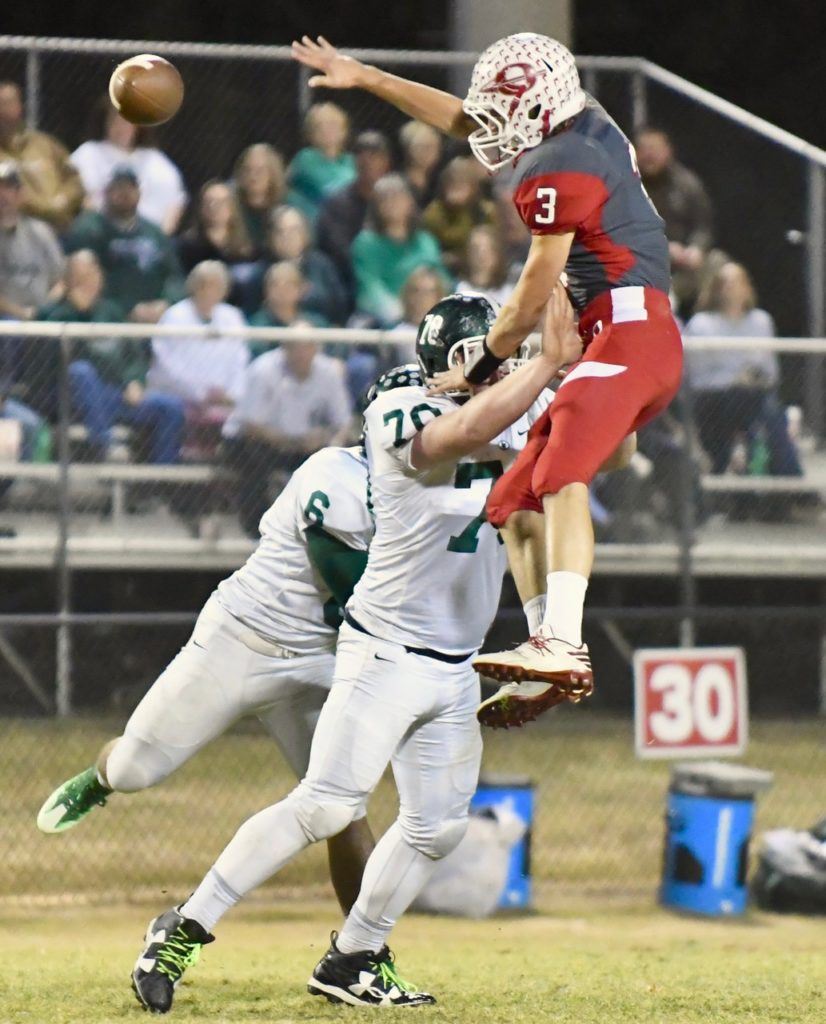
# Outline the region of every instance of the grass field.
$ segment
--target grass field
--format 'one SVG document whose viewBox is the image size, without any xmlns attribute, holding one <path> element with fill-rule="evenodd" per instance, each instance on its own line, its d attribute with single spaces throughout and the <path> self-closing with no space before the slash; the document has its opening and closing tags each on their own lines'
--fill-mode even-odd
<svg viewBox="0 0 826 1024">
<path fill-rule="evenodd" d="M 72 719 L 65 721 L 0 720 L 0 774 L 12 783 L 0 805 L 0 904 L 61 902 L 79 897 L 91 901 L 150 899 L 154 906 L 162 890 L 185 894 L 202 875 L 243 818 L 286 793 L 293 784 L 271 740 L 255 732 L 235 732 L 217 741 L 161 786 L 132 796 L 117 796 L 80 827 L 62 836 L 42 836 L 34 826 L 34 816 L 53 786 L 91 763 L 100 744 L 119 730 L 121 721 L 100 719 Z M 524 773 L 537 783 L 537 808 L 532 847 L 534 875 L 557 905 L 563 895 L 653 894 L 659 877 L 668 764 L 640 762 L 634 757 L 631 720 L 603 717 L 573 707 L 517 733 L 487 733 L 483 768 L 489 772 Z M 775 786 L 758 801 L 757 831 L 778 825 L 806 827 L 826 814 L 822 781 L 826 776 L 826 747 L 823 723 L 812 721 L 754 722 L 746 763 L 775 771 Z M 326 894 L 324 850 L 310 850 L 279 876 L 281 886 L 313 887 L 314 894 Z M 370 816 L 379 834 L 396 813 L 393 785 L 386 780 L 370 804 Z"/>
<path fill-rule="evenodd" d="M 646 907 L 598 909 L 591 904 L 565 914 L 473 922 L 411 917 L 402 922 L 393 938 L 402 973 L 437 995 L 438 1006 L 409 1012 L 435 1022 L 553 1022 L 557 1024 L 770 1024 L 820 1024 L 824 1017 L 826 978 L 822 921 L 755 914 L 743 922 L 707 922 L 680 918 Z M 0 912 L 0 1020 L 8 1024 L 108 1024 L 146 1020 L 130 992 L 128 977 L 149 913 L 145 907 L 110 907 L 39 912 L 19 910 Z M 277 908 L 242 908 L 220 925 L 217 939 L 179 988 L 171 1020 L 223 1023 L 304 1024 L 362 1018 L 369 1012 L 333 1006 L 307 995 L 303 984 L 326 945 L 327 931 L 338 922 L 334 905 L 288 901 Z"/>
</svg>

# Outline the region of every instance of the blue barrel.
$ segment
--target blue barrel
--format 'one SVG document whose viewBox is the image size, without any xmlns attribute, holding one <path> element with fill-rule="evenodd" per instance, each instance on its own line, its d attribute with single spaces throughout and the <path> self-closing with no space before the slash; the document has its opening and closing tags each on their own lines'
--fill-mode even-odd
<svg viewBox="0 0 826 1024">
<path fill-rule="evenodd" d="M 704 765 L 682 765 L 675 769 L 668 795 L 664 861 L 660 899 L 665 906 L 693 913 L 716 916 L 741 914 L 746 908 L 748 895 L 747 884 L 748 852 L 755 812 L 755 792 L 771 784 L 771 774 L 743 767 L 712 762 Z"/>
<path fill-rule="evenodd" d="M 470 805 L 476 811 L 505 805 L 522 819 L 526 826 L 524 836 L 514 844 L 511 850 L 506 884 L 499 901 L 499 908 L 518 909 L 528 909 L 532 902 L 531 879 L 531 835 L 534 813 L 534 784 L 527 776 L 483 775 Z"/>
</svg>

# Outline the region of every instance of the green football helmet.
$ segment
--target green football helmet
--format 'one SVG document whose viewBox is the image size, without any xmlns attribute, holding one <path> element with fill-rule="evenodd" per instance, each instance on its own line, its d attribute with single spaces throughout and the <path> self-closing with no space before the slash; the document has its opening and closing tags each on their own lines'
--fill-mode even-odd
<svg viewBox="0 0 826 1024">
<path fill-rule="evenodd" d="M 428 379 L 466 361 L 471 353 L 481 345 L 497 317 L 498 308 L 483 294 L 456 294 L 447 296 L 434 305 L 423 319 L 419 327 L 416 340 L 416 353 L 419 366 L 424 377 Z M 529 357 L 528 345 L 523 344 L 514 356 L 504 361 L 492 381 L 514 370 Z"/>
</svg>

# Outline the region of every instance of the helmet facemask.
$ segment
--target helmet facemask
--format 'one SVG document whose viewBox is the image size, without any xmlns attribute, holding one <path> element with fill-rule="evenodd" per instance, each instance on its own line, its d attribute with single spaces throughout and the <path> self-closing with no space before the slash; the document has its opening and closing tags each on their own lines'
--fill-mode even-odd
<svg viewBox="0 0 826 1024">
<path fill-rule="evenodd" d="M 447 359 L 449 368 L 462 366 L 481 348 L 486 336 L 482 335 L 463 339 L 455 343 L 449 350 Z M 527 342 L 520 345 L 512 357 L 507 358 L 482 386 L 486 387 L 492 385 L 526 364 L 530 357 L 530 347 Z M 463 392 L 457 392 L 450 396 L 467 394 Z"/>
</svg>

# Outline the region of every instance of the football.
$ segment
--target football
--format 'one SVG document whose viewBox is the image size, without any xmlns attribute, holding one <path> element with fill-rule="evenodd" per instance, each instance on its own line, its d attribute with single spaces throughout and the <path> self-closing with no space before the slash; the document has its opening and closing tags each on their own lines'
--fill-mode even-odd
<svg viewBox="0 0 826 1024">
<path fill-rule="evenodd" d="M 112 104 L 121 116 L 133 124 L 144 126 L 159 125 L 169 120 L 177 113 L 183 101 L 184 87 L 181 75 L 173 64 L 158 55 L 142 54 L 128 59 L 117 66 L 111 76 L 109 86 L 109 93 Z"/>
</svg>

